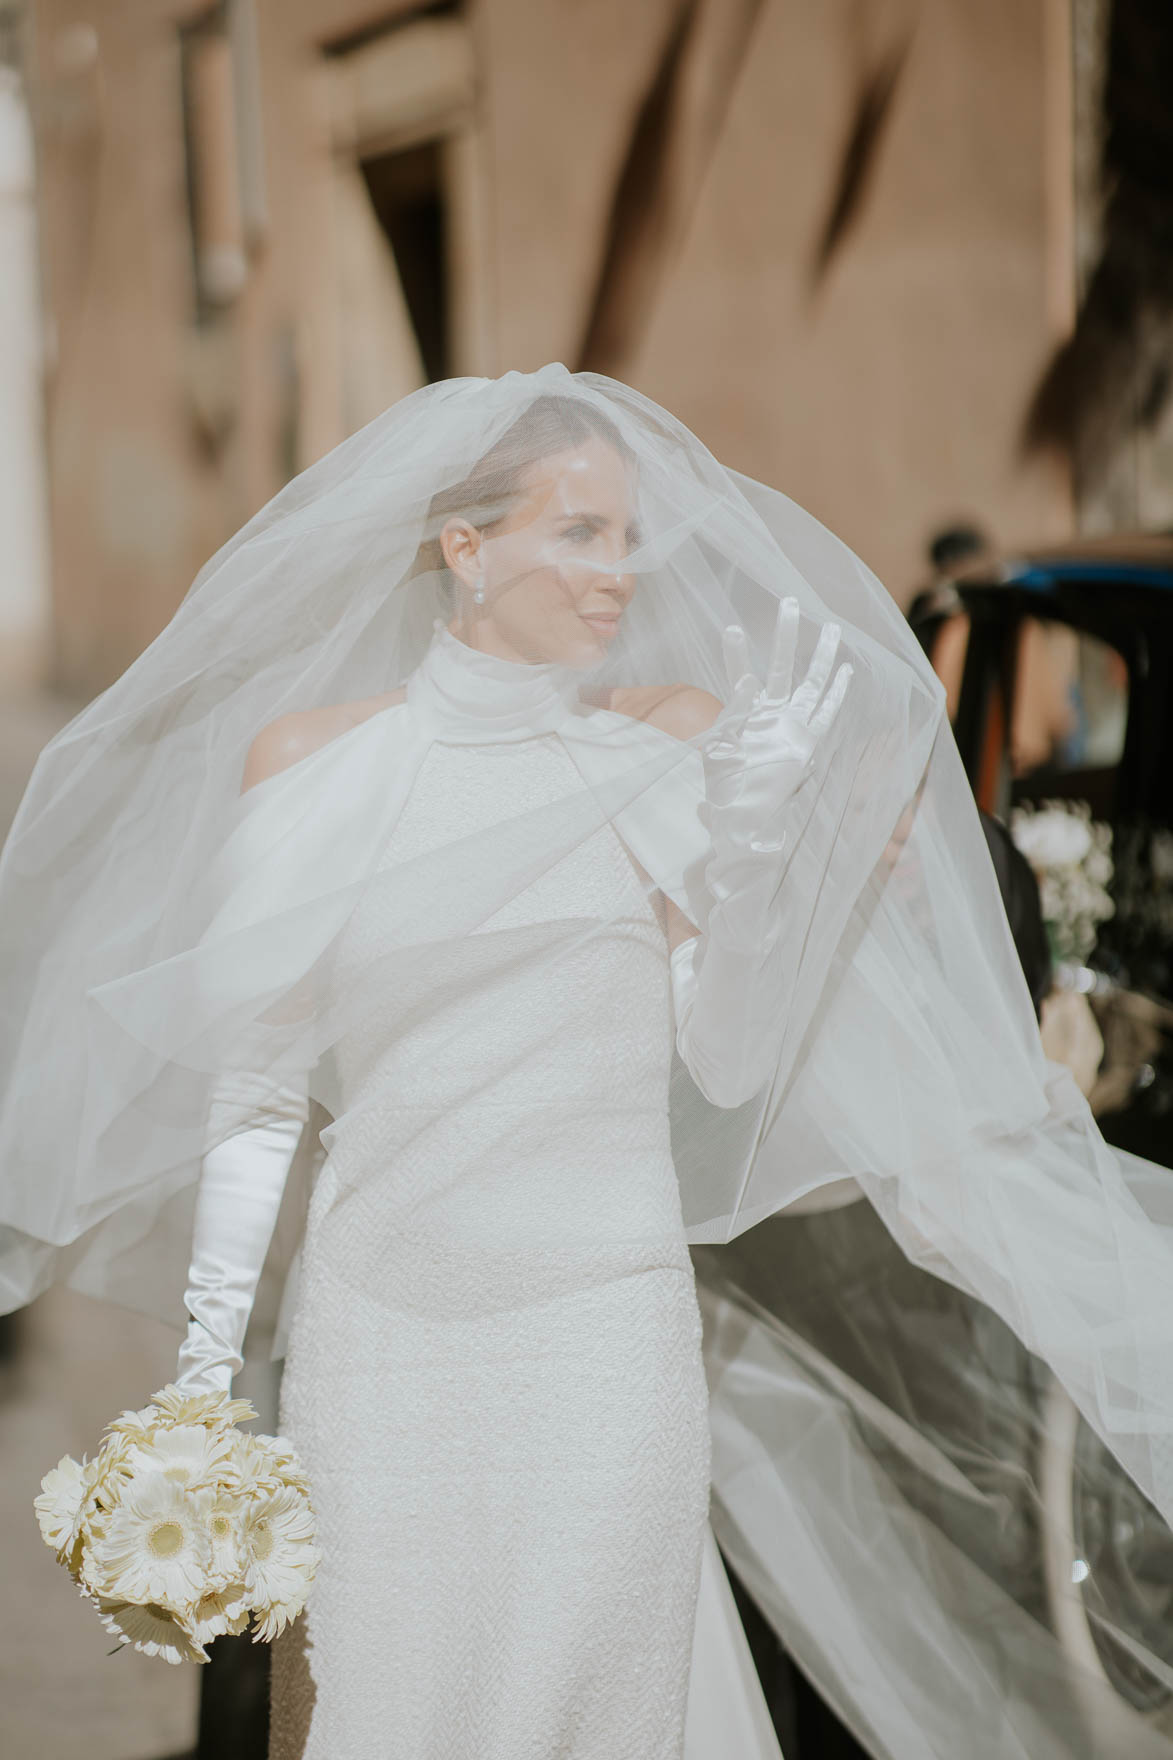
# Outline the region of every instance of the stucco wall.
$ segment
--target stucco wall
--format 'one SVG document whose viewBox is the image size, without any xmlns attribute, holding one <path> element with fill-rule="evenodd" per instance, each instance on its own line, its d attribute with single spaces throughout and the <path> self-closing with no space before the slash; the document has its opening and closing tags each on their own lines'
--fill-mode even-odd
<svg viewBox="0 0 1173 1760">
<path fill-rule="evenodd" d="M 1063 480 L 1016 462 L 1016 424 L 1058 322 L 1055 289 L 1068 273 L 1064 117 L 1055 110 L 1058 0 L 939 0 L 905 9 L 917 27 L 861 218 L 813 303 L 806 280 L 864 63 L 860 19 L 878 44 L 906 16 L 894 0 L 766 0 L 725 123 L 629 377 L 691 424 L 721 458 L 784 489 L 850 540 L 903 601 L 916 583 L 926 536 L 948 518 L 969 513 L 1009 543 L 1068 530 L 1072 514 Z M 41 0 L 36 21 L 42 244 L 57 351 L 48 400 L 57 675 L 76 690 L 108 683 L 162 627 L 203 561 L 284 479 L 344 435 L 341 355 L 348 319 L 332 254 L 331 133 L 323 93 L 324 49 L 399 10 L 338 0 L 258 0 L 256 11 L 268 223 L 243 295 L 211 331 L 194 328 L 179 81 L 178 25 L 196 10 L 172 0 L 104 5 L 90 64 L 62 52 L 80 16 L 72 0 Z M 476 64 L 476 168 L 458 221 L 484 294 L 466 331 L 460 370 L 492 372 L 558 358 L 575 364 L 603 245 L 602 231 L 631 127 L 675 10 L 668 0 L 481 0 L 467 12 Z"/>
<path fill-rule="evenodd" d="M 684 419 L 723 460 L 784 490 L 850 541 L 904 601 L 920 571 L 925 538 L 958 512 L 976 515 L 1008 543 L 1069 531 L 1072 512 L 1066 480 L 1044 467 L 1020 468 L 1015 443 L 1025 399 L 1056 335 L 1049 281 L 1069 239 L 1065 187 L 1052 176 L 1056 119 L 1048 109 L 1047 54 L 1062 52 L 1038 0 L 945 0 L 919 9 L 908 59 L 862 216 L 816 301 L 810 298 L 809 269 L 848 122 L 859 62 L 852 0 L 775 1 L 765 7 L 682 252 L 668 278 L 633 381 Z M 579 333 L 583 284 L 616 122 L 633 102 L 633 40 L 621 27 L 591 54 L 585 31 L 567 44 L 569 104 L 554 77 L 532 81 L 530 101 L 520 102 L 529 74 L 495 56 L 489 66 L 498 165 L 510 170 L 498 183 L 503 362 L 527 366 L 572 348 Z M 489 11 L 509 21 L 489 38 L 505 51 L 533 31 L 549 63 L 553 35 L 539 0 L 491 0 Z M 637 33 L 646 60 L 655 45 L 645 16 Z M 606 89 L 608 130 L 592 110 Z M 531 320 L 524 321 L 533 288 L 542 290 Z"/>
</svg>

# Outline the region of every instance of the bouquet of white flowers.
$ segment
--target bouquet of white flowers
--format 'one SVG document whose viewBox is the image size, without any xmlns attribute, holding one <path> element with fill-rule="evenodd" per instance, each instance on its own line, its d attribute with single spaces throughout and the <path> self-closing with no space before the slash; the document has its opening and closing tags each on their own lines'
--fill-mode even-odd
<svg viewBox="0 0 1173 1760">
<path fill-rule="evenodd" d="M 111 1423 L 93 1461 L 66 1456 L 45 1477 L 35 1507 L 42 1534 L 118 1642 L 172 1662 L 209 1660 L 204 1646 L 217 1635 L 242 1633 L 254 1621 L 254 1641 L 269 1641 L 302 1612 L 319 1558 L 308 1486 L 290 1446 L 282 1439 L 243 1432 L 236 1425 L 258 1415 L 249 1402 L 221 1393 L 187 1395 L 169 1384 L 142 1411 L 127 1411 Z"/>
<path fill-rule="evenodd" d="M 1033 809 L 1023 806 L 1013 808 L 1010 818 L 1011 835 L 1018 849 L 1025 855 L 1039 881 L 1042 912 L 1054 959 L 1082 964 L 1095 946 L 1099 925 L 1114 913 L 1114 903 L 1107 889 L 1113 877 L 1111 826 L 1092 819 L 1089 803 L 1078 800 L 1046 800 Z"/>
</svg>

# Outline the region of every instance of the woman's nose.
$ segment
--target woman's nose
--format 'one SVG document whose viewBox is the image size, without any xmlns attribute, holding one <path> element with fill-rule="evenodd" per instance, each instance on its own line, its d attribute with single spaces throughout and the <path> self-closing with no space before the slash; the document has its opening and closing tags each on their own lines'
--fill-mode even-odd
<svg viewBox="0 0 1173 1760">
<path fill-rule="evenodd" d="M 626 554 L 615 559 L 611 564 L 603 566 L 602 572 L 606 589 L 627 600 L 631 597 L 635 587 L 634 576 L 628 571 Z"/>
</svg>

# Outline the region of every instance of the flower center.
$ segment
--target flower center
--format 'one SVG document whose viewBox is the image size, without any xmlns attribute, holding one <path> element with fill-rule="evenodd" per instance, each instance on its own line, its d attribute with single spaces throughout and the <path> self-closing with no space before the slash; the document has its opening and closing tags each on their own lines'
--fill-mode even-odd
<svg viewBox="0 0 1173 1760">
<path fill-rule="evenodd" d="M 227 1538 L 230 1533 L 230 1524 L 228 1518 L 221 1513 L 213 1517 L 211 1525 L 213 1536 L 219 1540 Z"/>
<path fill-rule="evenodd" d="M 182 1526 L 176 1521 L 168 1520 L 156 1524 L 151 1530 L 148 1541 L 149 1551 L 158 1558 L 172 1558 L 183 1549 L 185 1536 Z"/>
<path fill-rule="evenodd" d="M 274 1544 L 274 1538 L 268 1522 L 261 1521 L 254 1530 L 252 1548 L 255 1558 L 262 1562 L 271 1555 Z"/>
</svg>

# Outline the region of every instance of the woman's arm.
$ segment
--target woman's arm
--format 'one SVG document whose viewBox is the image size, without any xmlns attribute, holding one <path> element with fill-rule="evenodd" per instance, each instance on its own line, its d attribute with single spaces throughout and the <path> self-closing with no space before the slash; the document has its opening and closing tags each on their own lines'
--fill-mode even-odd
<svg viewBox="0 0 1173 1760">
<path fill-rule="evenodd" d="M 781 1051 L 786 1025 L 786 1007 L 801 947 L 801 935 L 788 932 L 791 899 L 784 884 L 796 834 L 791 804 L 811 770 L 816 748 L 831 730 L 851 676 L 851 666 L 841 666 L 828 686 L 839 632 L 833 624 L 822 630 L 805 680 L 792 692 L 791 676 L 798 626 L 797 602 L 785 601 L 780 605 L 772 655 L 765 687 L 746 669 L 744 638 L 736 626 L 726 633 L 726 656 L 734 695 L 725 710 L 707 691 L 681 690 L 658 705 L 657 724 L 677 737 L 692 738 L 722 721 L 716 738 L 701 746 L 706 780 L 705 820 L 713 845 L 705 868 L 706 920 L 699 929 L 671 900 L 667 901 L 667 927 L 677 1047 L 699 1088 L 713 1104 L 728 1108 L 744 1104 L 764 1087 Z"/>
<path fill-rule="evenodd" d="M 680 684 L 670 693 L 659 698 L 645 717 L 648 722 L 681 741 L 687 741 L 707 731 L 712 726 L 723 707 L 720 698 L 702 688 Z M 670 952 L 700 932 L 697 927 L 673 899 L 665 897 L 667 939 Z"/>
<path fill-rule="evenodd" d="M 243 1108 L 258 1121 L 215 1144 L 203 1157 L 185 1302 L 190 1324 L 178 1358 L 175 1382 L 188 1393 L 228 1390 L 243 1361 L 243 1342 L 288 1176 L 309 1109 L 307 1089 L 286 1084 L 269 1087 L 242 1077 L 216 1081 L 209 1112 L 214 1131 L 218 1111 L 238 1118 Z"/>
<path fill-rule="evenodd" d="M 202 1158 L 185 1302 L 190 1324 L 177 1361 L 176 1383 L 186 1392 L 227 1391 L 242 1363 L 244 1338 L 294 1156 L 310 1109 L 306 1084 L 268 1083 L 256 1075 L 221 1075 L 211 1087 L 208 1133 L 223 1136 Z M 261 731 L 247 753 L 241 788 L 243 792 L 290 766 L 342 730 L 338 708 L 284 716 Z M 252 1121 L 244 1128 L 230 1129 L 244 1117 Z"/>
</svg>

